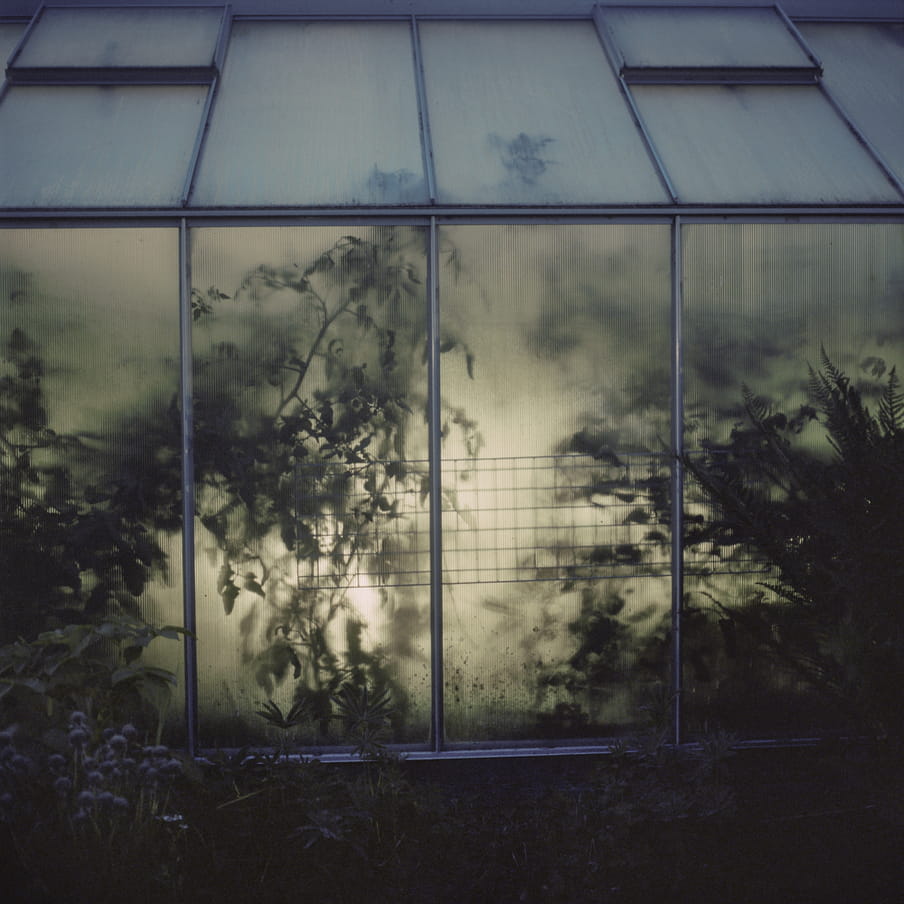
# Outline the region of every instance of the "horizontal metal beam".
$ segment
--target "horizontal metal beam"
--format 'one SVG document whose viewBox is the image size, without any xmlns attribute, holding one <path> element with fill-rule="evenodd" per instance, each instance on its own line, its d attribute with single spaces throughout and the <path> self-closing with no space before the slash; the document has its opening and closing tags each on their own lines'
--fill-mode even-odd
<svg viewBox="0 0 904 904">
<path fill-rule="evenodd" d="M 789 85 L 814 84 L 818 82 L 822 74 L 819 68 L 812 66 L 790 67 L 677 67 L 631 66 L 624 65 L 620 73 L 629 84 L 658 85 L 719 85 L 742 84 L 767 85 Z"/>
<path fill-rule="evenodd" d="M 16 209 L 0 210 L 0 227 L 37 226 L 95 226 L 104 221 L 112 225 L 159 225 L 167 220 L 174 226 L 184 217 L 195 225 L 226 225 L 240 222 L 247 226 L 297 223 L 301 225 L 338 225 L 357 222 L 379 225 L 406 224 L 427 226 L 432 216 L 440 223 L 457 222 L 506 223 L 516 221 L 534 221 L 554 224 L 586 221 L 609 222 L 668 222 L 676 215 L 688 221 L 721 219 L 742 220 L 751 222 L 782 218 L 823 220 L 829 217 L 852 219 L 897 221 L 904 216 L 904 200 L 884 205 L 723 205 L 599 206 L 546 208 L 538 207 L 453 207 L 447 206 L 408 208 L 346 208 L 312 209 L 308 208 L 190 209 Z"/>
<path fill-rule="evenodd" d="M 484 14 L 517 16 L 546 15 L 556 16 L 589 15 L 596 0 L 231 0 L 233 11 L 238 14 L 289 15 L 412 15 L 474 16 Z M 782 6 L 791 17 L 821 18 L 832 17 L 871 19 L 882 17 L 901 20 L 900 0 L 782 0 Z M 75 0 L 52 0 L 48 5 L 64 7 L 109 6 L 222 6 L 222 3 L 193 0 Z M 641 3 L 621 0 L 615 5 L 698 6 L 730 7 L 760 5 L 747 0 L 647 0 Z M 3 13 L 11 17 L 32 16 L 40 6 L 43 0 L 3 0 Z"/>
<path fill-rule="evenodd" d="M 149 85 L 209 84 L 217 74 L 214 66 L 162 67 L 148 66 L 140 67 L 37 67 L 13 66 L 6 69 L 6 77 L 11 85 Z"/>
</svg>

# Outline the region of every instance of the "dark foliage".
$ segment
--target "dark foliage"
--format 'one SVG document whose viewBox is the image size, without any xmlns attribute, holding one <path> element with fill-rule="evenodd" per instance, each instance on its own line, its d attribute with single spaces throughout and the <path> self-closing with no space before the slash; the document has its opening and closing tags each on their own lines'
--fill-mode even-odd
<svg viewBox="0 0 904 904">
<path fill-rule="evenodd" d="M 55 431 L 48 419 L 43 386 L 44 364 L 38 344 L 19 328 L 12 329 L 1 351 L 9 370 L 0 380 L 0 642 L 35 637 L 40 631 L 80 622 L 97 622 L 110 612 L 137 612 L 137 599 L 142 595 L 153 572 L 165 569 L 165 560 L 153 531 L 155 526 L 171 528 L 179 524 L 178 414 L 173 407 L 160 422 L 141 425 L 142 443 L 153 443 L 156 453 L 150 462 L 87 448 L 83 439 Z M 137 450 L 137 441 L 124 445 Z"/>
<path fill-rule="evenodd" d="M 726 446 L 707 446 L 704 456 L 689 458 L 686 465 L 718 512 L 715 520 L 689 533 L 688 546 L 710 544 L 724 560 L 746 547 L 764 560 L 771 569 L 755 598 L 745 601 L 716 601 L 726 642 L 740 635 L 840 705 L 848 722 L 880 732 L 902 732 L 901 688 L 904 684 L 904 609 L 902 605 L 904 530 L 904 399 L 895 370 L 889 372 L 874 413 L 866 404 L 859 388 L 823 354 L 821 369 L 810 371 L 810 402 L 791 415 L 778 411 L 745 389 L 746 421 L 736 425 Z M 817 432 L 824 432 L 829 447 L 813 442 Z"/>
</svg>

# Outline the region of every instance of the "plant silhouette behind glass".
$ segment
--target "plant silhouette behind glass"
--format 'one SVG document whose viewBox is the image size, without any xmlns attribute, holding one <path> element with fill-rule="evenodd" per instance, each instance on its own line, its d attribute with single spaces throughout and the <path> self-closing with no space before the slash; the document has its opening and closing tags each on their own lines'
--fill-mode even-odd
<svg viewBox="0 0 904 904">
<path fill-rule="evenodd" d="M 415 425 L 426 406 L 424 240 L 421 232 L 388 227 L 375 230 L 365 238 L 345 236 L 308 266 L 259 267 L 248 274 L 232 297 L 216 287 L 191 293 L 195 328 L 194 395 L 196 511 L 203 526 L 215 538 L 221 557 L 217 587 L 227 618 L 242 607 L 243 660 L 253 669 L 255 683 L 269 696 L 292 675 L 295 702 L 304 704 L 323 735 L 328 733 L 337 695 L 345 685 L 373 688 L 377 694 L 391 688 L 399 729 L 405 714 L 405 694 L 393 675 L 393 663 L 380 645 L 368 645 L 365 620 L 355 609 L 348 592 L 362 577 L 378 592 L 384 615 L 397 631 L 427 629 L 425 612 L 386 588 L 424 581 L 412 575 L 425 567 L 415 544 L 416 516 L 424 513 L 427 483 L 422 423 Z M 442 350 L 465 349 L 456 338 L 444 337 Z M 473 425 L 453 413 L 462 430 L 473 430 Z M 255 649 L 250 635 L 263 636 L 263 646 Z"/>
<path fill-rule="evenodd" d="M 904 400 L 894 368 L 888 374 L 874 414 L 867 406 L 860 388 L 823 353 L 821 369 L 810 371 L 809 389 L 811 402 L 789 417 L 745 389 L 746 422 L 736 425 L 726 446 L 707 445 L 702 458 L 690 457 L 686 463 L 718 515 L 713 521 L 690 532 L 686 542 L 693 547 L 712 545 L 723 559 L 729 559 L 745 546 L 754 549 L 773 569 L 771 578 L 760 582 L 758 591 L 740 605 L 715 601 L 724 637 L 752 644 L 830 698 L 850 720 L 879 733 L 901 734 L 901 688 L 904 681 L 904 611 L 901 606 L 904 485 Z M 824 429 L 829 449 L 816 452 L 804 437 L 814 423 Z"/>
<path fill-rule="evenodd" d="M 121 455 L 107 434 L 89 450 L 80 438 L 54 430 L 48 415 L 44 387 L 45 364 L 40 343 L 17 325 L 10 331 L 1 352 L 7 373 L 0 379 L 0 642 L 35 637 L 40 631 L 85 622 L 95 622 L 109 614 L 138 614 L 138 602 L 153 574 L 165 572 L 166 561 L 152 528 L 172 530 L 179 526 L 178 413 L 173 410 L 142 423 L 136 440 L 133 425 L 113 434 L 125 438 L 118 448 L 135 449 L 139 442 L 152 444 L 159 453 L 155 456 Z"/>
</svg>

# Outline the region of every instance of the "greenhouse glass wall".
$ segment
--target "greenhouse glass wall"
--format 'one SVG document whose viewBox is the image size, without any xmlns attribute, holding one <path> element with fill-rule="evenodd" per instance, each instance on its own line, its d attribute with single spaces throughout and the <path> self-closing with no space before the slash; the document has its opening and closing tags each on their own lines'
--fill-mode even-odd
<svg viewBox="0 0 904 904">
<path fill-rule="evenodd" d="M 169 710 L 170 734 L 192 750 L 273 743 L 261 707 L 299 708 L 304 749 L 338 757 L 348 748 L 336 710 L 342 693 L 385 702 L 396 748 L 423 757 L 602 749 L 654 720 L 678 743 L 719 728 L 750 740 L 799 739 L 850 728 L 850 714 L 825 695 L 826 669 L 878 654 L 875 640 L 824 626 L 795 652 L 785 576 L 763 545 L 733 542 L 694 462 L 733 455 L 757 411 L 819 462 L 839 456 L 814 395 L 814 377 L 838 371 L 874 413 L 888 408 L 904 349 L 904 7 L 896 0 L 791 0 L 781 5 L 644 3 L 297 0 L 137 4 L 3 0 L 0 10 L 0 362 L 0 476 L 3 499 L 0 643 L 123 612 L 190 631 L 181 643 L 151 647 L 152 661 L 179 674 L 180 689 Z"/>
</svg>

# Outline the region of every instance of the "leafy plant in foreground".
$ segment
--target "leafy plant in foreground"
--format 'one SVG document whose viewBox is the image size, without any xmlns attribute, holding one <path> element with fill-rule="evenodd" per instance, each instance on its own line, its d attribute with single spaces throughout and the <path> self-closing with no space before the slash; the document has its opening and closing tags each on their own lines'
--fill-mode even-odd
<svg viewBox="0 0 904 904">
<path fill-rule="evenodd" d="M 708 446 L 702 458 L 690 458 L 686 465 L 718 512 L 717 520 L 691 537 L 689 542 L 713 544 L 727 559 L 742 546 L 752 547 L 771 566 L 774 578 L 761 582 L 759 596 L 741 606 L 716 602 L 722 617 L 754 639 L 757 646 L 834 700 L 853 719 L 862 720 L 880 732 L 902 732 L 901 689 L 904 685 L 904 609 L 901 605 L 904 558 L 904 395 L 894 368 L 888 373 L 874 412 L 866 404 L 860 389 L 823 354 L 821 369 L 810 371 L 810 402 L 791 415 L 776 410 L 746 389 L 744 399 L 747 422 L 736 425 L 726 446 Z M 810 439 L 815 427 L 824 429 L 829 450 L 814 448 Z"/>
<path fill-rule="evenodd" d="M 108 616 L 98 624 L 72 624 L 44 632 L 32 641 L 21 640 L 0 647 L 0 712 L 6 725 L 15 721 L 33 722 L 38 730 L 46 721 L 51 725 L 69 710 L 85 711 L 107 724 L 117 719 L 135 719 L 145 713 L 156 721 L 156 732 L 159 740 L 168 699 L 177 678 L 171 671 L 141 662 L 143 652 L 155 638 L 178 639 L 185 629 L 171 626 L 157 628 L 129 616 Z"/>
</svg>

